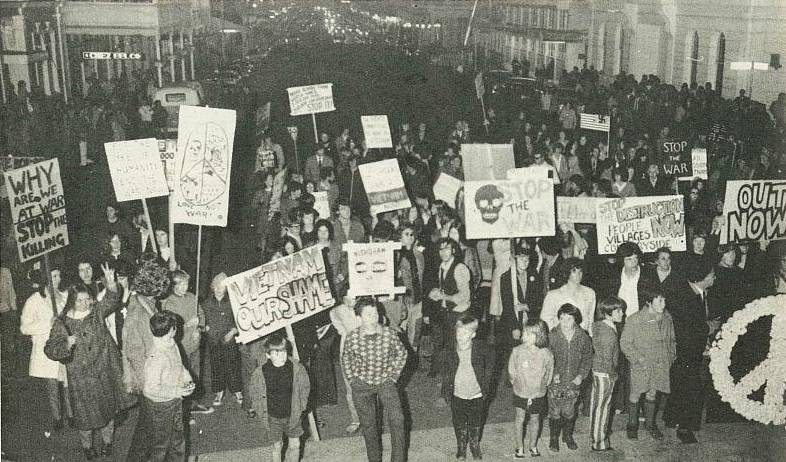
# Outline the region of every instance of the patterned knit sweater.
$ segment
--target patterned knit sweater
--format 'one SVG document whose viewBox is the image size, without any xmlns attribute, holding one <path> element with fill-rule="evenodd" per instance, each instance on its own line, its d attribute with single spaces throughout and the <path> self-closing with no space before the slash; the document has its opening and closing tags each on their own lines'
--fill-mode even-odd
<svg viewBox="0 0 786 462">
<path fill-rule="evenodd" d="M 381 384 L 388 380 L 396 381 L 404 368 L 407 356 L 406 349 L 394 330 L 385 326 L 380 334 L 364 335 L 360 329 L 352 330 L 346 337 L 342 359 L 342 366 L 349 383 L 356 379 L 367 385 L 376 386 Z"/>
</svg>

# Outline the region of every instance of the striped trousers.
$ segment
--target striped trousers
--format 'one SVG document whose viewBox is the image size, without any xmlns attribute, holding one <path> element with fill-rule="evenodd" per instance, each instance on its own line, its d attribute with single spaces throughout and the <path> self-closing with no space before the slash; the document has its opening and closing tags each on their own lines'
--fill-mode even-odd
<svg viewBox="0 0 786 462">
<path fill-rule="evenodd" d="M 591 428 L 592 448 L 598 450 L 608 449 L 609 445 L 608 433 L 612 393 L 615 385 L 615 380 L 610 378 L 605 374 L 600 374 L 592 373 L 592 389 L 590 405 L 591 409 L 590 420 L 591 418 Z"/>
</svg>

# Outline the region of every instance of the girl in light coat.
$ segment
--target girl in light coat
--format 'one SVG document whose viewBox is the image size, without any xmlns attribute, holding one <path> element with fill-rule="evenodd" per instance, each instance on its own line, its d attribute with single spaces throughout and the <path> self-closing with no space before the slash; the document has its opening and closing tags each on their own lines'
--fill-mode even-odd
<svg viewBox="0 0 786 462">
<path fill-rule="evenodd" d="M 53 430 L 59 430 L 63 428 L 63 417 L 71 418 L 72 414 L 69 403 L 65 368 L 63 364 L 49 359 L 44 352 L 44 347 L 49 337 L 54 318 L 54 314 L 45 273 L 39 270 L 35 270 L 29 275 L 37 291 L 27 299 L 24 305 L 20 321 L 20 330 L 22 334 L 31 336 L 32 342 L 32 349 L 29 366 L 29 376 L 43 379 L 46 384 L 47 393 L 53 420 Z M 59 269 L 51 269 L 52 284 L 55 289 L 55 298 L 58 314 L 63 310 L 68 295 L 58 289 L 61 281 L 61 273 Z M 64 390 L 61 401 L 59 386 L 62 382 Z"/>
</svg>

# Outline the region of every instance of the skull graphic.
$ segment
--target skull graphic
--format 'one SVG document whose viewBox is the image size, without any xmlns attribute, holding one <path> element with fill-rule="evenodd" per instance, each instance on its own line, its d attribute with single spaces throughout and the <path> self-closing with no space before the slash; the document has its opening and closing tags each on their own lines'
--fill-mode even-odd
<svg viewBox="0 0 786 462">
<path fill-rule="evenodd" d="M 477 208 L 481 213 L 482 220 L 487 223 L 493 224 L 498 220 L 500 211 L 504 203 L 504 195 L 494 184 L 488 184 L 481 187 L 476 191 L 474 200 Z"/>
</svg>

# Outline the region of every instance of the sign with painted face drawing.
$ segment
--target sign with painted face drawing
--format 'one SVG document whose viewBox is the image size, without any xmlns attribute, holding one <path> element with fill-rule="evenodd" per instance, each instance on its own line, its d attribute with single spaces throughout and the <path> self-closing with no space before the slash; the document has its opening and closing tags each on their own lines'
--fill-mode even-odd
<svg viewBox="0 0 786 462">
<path fill-rule="evenodd" d="M 465 182 L 465 220 L 468 239 L 477 239 L 550 236 L 555 235 L 555 212 L 553 182 L 536 171 L 531 177 L 520 177 L 515 180 L 475 181 Z"/>
<path fill-rule="evenodd" d="M 236 123 L 236 112 L 231 110 L 190 106 L 181 106 L 179 114 L 177 153 L 175 161 L 175 182 L 172 195 L 174 199 L 170 213 L 172 222 L 212 226 L 226 226 L 228 209 L 230 180 L 234 135 Z"/>
<path fill-rule="evenodd" d="M 621 243 L 628 241 L 637 243 L 643 252 L 653 252 L 662 247 L 667 247 L 673 251 L 686 251 L 686 242 L 684 216 L 683 197 L 678 195 L 667 196 L 632 197 L 617 199 L 611 199 L 598 203 L 596 212 L 597 224 L 598 253 L 602 255 L 615 253 Z"/>
<path fill-rule="evenodd" d="M 400 249 L 401 244 L 396 242 L 383 242 L 379 243 L 345 243 L 342 249 L 348 253 L 349 283 L 349 297 L 355 297 L 369 295 L 383 295 L 401 293 L 405 291 L 406 287 L 395 287 L 394 274 L 394 251 Z"/>
<path fill-rule="evenodd" d="M 4 174 L 10 205 L 10 211 L 18 246 L 20 262 L 25 262 L 65 246 L 69 244 L 65 201 L 58 160 L 52 159 L 6 172 Z"/>
<path fill-rule="evenodd" d="M 727 181 L 726 190 L 720 233 L 720 243 L 737 242 L 741 240 L 781 240 L 786 239 L 786 180 L 751 180 Z"/>
<path fill-rule="evenodd" d="M 306 249 L 270 262 L 261 266 L 225 279 L 224 284 L 227 289 L 239 333 L 236 340 L 241 343 L 247 343 L 314 315 L 335 305 L 326 271 L 323 255 L 319 247 L 313 246 Z"/>
</svg>

